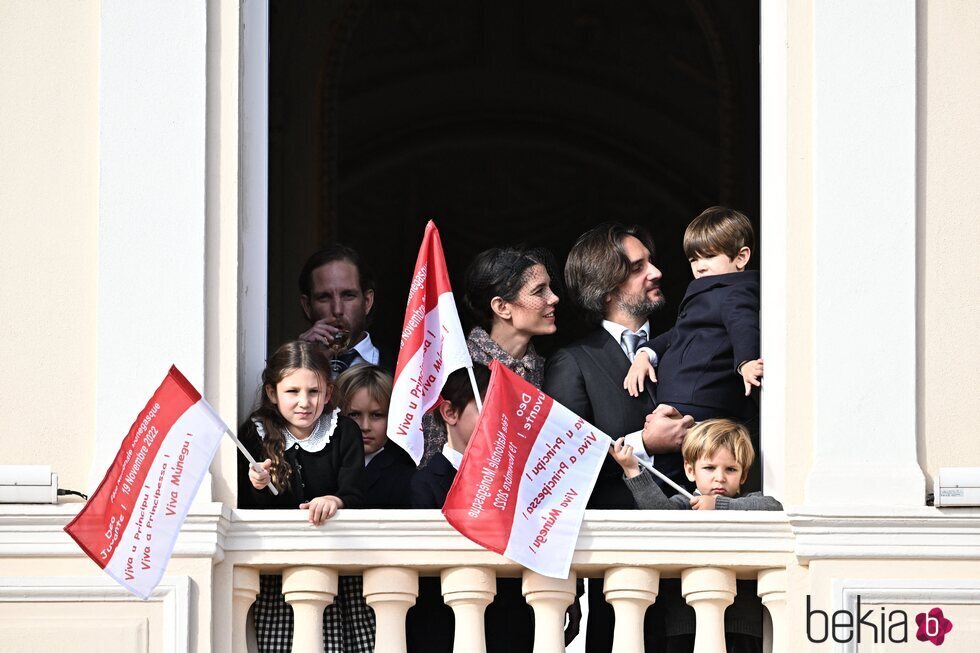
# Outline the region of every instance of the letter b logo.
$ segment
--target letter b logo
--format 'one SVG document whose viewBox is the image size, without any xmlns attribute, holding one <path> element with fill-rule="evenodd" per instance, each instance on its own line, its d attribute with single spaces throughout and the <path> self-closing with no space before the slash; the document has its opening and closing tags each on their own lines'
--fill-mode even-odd
<svg viewBox="0 0 980 653">
<path fill-rule="evenodd" d="M 936 607 L 932 609 L 927 613 L 919 613 L 915 618 L 918 629 L 916 635 L 917 640 L 923 642 L 927 641 L 937 646 L 941 645 L 944 641 L 946 635 L 953 629 L 953 625 L 951 621 L 945 617 L 941 608 Z"/>
<path fill-rule="evenodd" d="M 806 632 L 808 640 L 812 643 L 822 643 L 828 640 L 830 626 L 830 621 L 827 612 L 817 609 L 815 610 L 811 608 L 811 598 L 809 594 L 806 597 L 806 613 L 807 617 Z M 816 623 L 818 628 L 814 628 L 814 617 L 817 617 Z"/>
</svg>

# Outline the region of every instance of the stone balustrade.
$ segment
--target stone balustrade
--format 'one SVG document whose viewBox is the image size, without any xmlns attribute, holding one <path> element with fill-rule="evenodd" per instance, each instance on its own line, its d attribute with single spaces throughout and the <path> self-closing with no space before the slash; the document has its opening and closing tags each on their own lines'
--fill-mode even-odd
<svg viewBox="0 0 980 653">
<path fill-rule="evenodd" d="M 81 612 L 90 620 L 105 617 L 115 623 L 125 613 L 138 631 L 166 653 L 255 651 L 249 610 L 260 590 L 260 574 L 284 574 L 290 568 L 313 570 L 313 574 L 290 572 L 289 600 L 326 603 L 333 599 L 332 575 L 363 574 L 365 599 L 377 614 L 377 650 L 401 651 L 405 644 L 405 614 L 415 602 L 420 575 L 438 578 L 446 569 L 477 568 L 498 577 L 522 577 L 523 569 L 459 536 L 437 511 L 344 511 L 322 527 L 309 527 L 301 511 L 241 511 L 204 500 L 195 503 L 182 527 L 164 576 L 147 601 L 132 595 L 101 571 L 63 530 L 82 504 L 34 505 L 0 505 L 0 603 L 5 613 L 44 616 L 50 632 L 74 632 Z M 822 590 L 812 584 L 813 561 L 861 561 L 852 567 L 864 579 L 865 569 L 877 569 L 882 577 L 905 578 L 919 597 L 926 587 L 956 604 L 968 579 L 956 576 L 980 548 L 980 511 L 969 509 L 846 507 L 832 508 L 800 507 L 783 512 L 587 511 L 570 569 L 578 577 L 605 579 L 604 590 L 617 615 L 616 650 L 639 650 L 642 606 L 659 599 L 664 579 L 686 579 L 681 589 L 702 616 L 701 647 L 715 645 L 707 639 L 720 631 L 717 614 L 731 592 L 730 578 L 758 580 L 756 590 L 771 619 L 770 649 L 777 652 L 798 647 L 804 596 L 814 590 L 823 606 L 834 605 L 825 571 Z M 571 599 L 571 580 L 530 576 L 522 586 L 538 618 L 538 650 L 561 650 L 561 612 Z M 300 624 L 312 642 L 317 625 Z M 901 565 L 893 575 L 895 560 L 927 562 Z M 118 638 L 119 650 L 133 648 Z M 37 611 L 37 601 L 46 601 L 45 610 Z M 956 580 L 936 581 L 946 573 Z M 26 629 L 23 641 L 34 641 Z"/>
<path fill-rule="evenodd" d="M 691 513 L 620 511 L 587 512 L 568 579 L 543 577 L 481 548 L 456 533 L 437 511 L 345 511 L 322 527 L 312 528 L 291 512 L 231 510 L 223 541 L 224 558 L 215 566 L 215 584 L 230 589 L 226 604 L 215 598 L 216 613 L 225 605 L 234 634 L 227 650 L 242 653 L 251 650 L 248 611 L 258 591 L 259 573 L 282 573 L 284 598 L 294 609 L 293 652 L 321 650 L 323 609 L 336 596 L 338 575 L 363 574 L 365 600 L 374 608 L 377 622 L 376 650 L 405 651 L 405 615 L 418 596 L 418 576 L 440 576 L 443 598 L 454 611 L 457 626 L 454 650 L 485 651 L 484 610 L 494 597 L 496 577 L 521 577 L 524 596 L 535 613 L 534 653 L 563 652 L 564 613 L 575 597 L 575 577 L 604 578 L 604 595 L 615 611 L 614 652 L 642 651 L 644 611 L 657 599 L 660 578 L 681 577 L 682 593 L 697 615 L 696 653 L 724 651 L 724 609 L 734 601 L 737 579 L 758 579 L 758 592 L 772 619 L 772 651 L 786 651 L 786 621 L 787 567 L 794 563 L 792 531 L 783 513 Z"/>
</svg>

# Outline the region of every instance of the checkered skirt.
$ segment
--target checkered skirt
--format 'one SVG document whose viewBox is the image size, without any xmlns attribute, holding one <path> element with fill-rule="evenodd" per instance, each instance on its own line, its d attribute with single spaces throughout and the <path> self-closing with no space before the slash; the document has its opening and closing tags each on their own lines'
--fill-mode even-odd
<svg viewBox="0 0 980 653">
<path fill-rule="evenodd" d="M 334 602 L 324 610 L 324 649 L 326 653 L 370 653 L 374 650 L 375 634 L 375 614 L 363 597 L 363 584 L 361 576 L 341 576 L 339 580 L 338 594 Z M 252 609 L 259 653 L 291 653 L 293 622 L 292 608 L 286 603 L 282 594 L 282 577 L 278 575 L 262 575 L 260 579 L 260 592 Z"/>
</svg>

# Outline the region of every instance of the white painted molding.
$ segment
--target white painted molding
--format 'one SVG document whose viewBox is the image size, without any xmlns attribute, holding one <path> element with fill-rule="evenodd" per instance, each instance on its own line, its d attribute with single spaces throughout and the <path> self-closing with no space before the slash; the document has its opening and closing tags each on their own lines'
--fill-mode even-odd
<svg viewBox="0 0 980 653">
<path fill-rule="evenodd" d="M 108 577 L 47 577 L 34 576 L 30 577 L 0 577 L 0 603 L 41 602 L 123 602 L 144 603 L 142 599 L 133 595 Z M 188 653 L 190 649 L 190 578 L 186 576 L 164 576 L 146 602 L 161 604 L 163 619 L 162 633 L 150 635 L 161 643 L 160 650 L 166 653 Z"/>
<path fill-rule="evenodd" d="M 637 564 L 683 565 L 723 557 L 732 565 L 764 567 L 795 559 L 805 564 L 814 559 L 947 559 L 980 560 L 980 509 L 892 508 L 866 506 L 843 510 L 817 510 L 808 506 L 788 508 L 787 512 L 587 511 L 573 561 L 574 566 L 621 564 L 625 558 Z M 175 557 L 210 557 L 216 563 L 228 557 L 236 564 L 339 564 L 353 568 L 390 561 L 390 552 L 398 552 L 404 564 L 437 565 L 444 556 L 466 556 L 466 563 L 516 567 L 510 562 L 460 536 L 436 510 L 345 510 L 322 527 L 310 527 L 300 511 L 235 510 L 219 504 L 193 508 L 178 538 L 174 553 Z M 0 557 L 84 557 L 83 553 L 62 530 L 77 512 L 79 503 L 56 506 L 0 506 Z"/>
<path fill-rule="evenodd" d="M 951 559 L 980 560 L 980 509 L 895 508 L 855 507 L 849 510 L 817 511 L 808 506 L 799 508 L 789 508 L 786 513 L 795 536 L 797 558 L 804 563 L 817 559 Z"/>
<path fill-rule="evenodd" d="M 371 565 L 371 558 L 397 551 L 427 564 L 434 564 L 445 554 L 462 552 L 480 559 L 479 564 L 512 565 L 502 557 L 485 550 L 457 533 L 437 510 L 345 510 L 322 527 L 310 527 L 301 511 L 233 510 L 219 504 L 210 504 L 206 512 L 193 508 L 176 542 L 175 557 L 236 557 L 246 553 L 252 563 L 303 560 L 311 562 L 316 555 L 329 554 L 349 565 Z M 749 558 L 791 554 L 794 549 L 791 529 L 784 513 L 773 512 L 587 511 L 578 545 L 577 562 L 620 563 L 623 555 L 671 553 L 681 562 L 692 552 L 702 554 L 727 553 Z M 62 529 L 77 514 L 78 504 L 55 506 L 0 506 L 0 557 L 83 557 L 83 553 Z"/>
<path fill-rule="evenodd" d="M 787 419 L 785 386 L 787 377 L 787 280 L 789 260 L 786 254 L 788 210 L 788 108 L 787 51 L 788 47 L 787 0 L 764 0 L 760 5 L 760 183 L 761 307 L 762 356 L 766 361 L 766 380 L 761 407 L 761 439 L 764 493 L 771 496 L 785 496 L 785 484 Z"/>
<path fill-rule="evenodd" d="M 821 0 L 813 5 L 814 116 L 813 161 L 815 299 L 814 352 L 814 461 L 805 492 L 807 505 L 849 505 L 857 499 L 869 505 L 924 506 L 926 481 L 917 461 L 916 440 L 916 80 L 916 0 Z"/>
<path fill-rule="evenodd" d="M 251 412 L 266 359 L 268 310 L 268 134 L 269 14 L 268 0 L 243 0 L 241 6 L 242 96 L 240 141 L 241 145 L 241 209 L 239 235 L 239 260 L 241 264 L 239 283 L 239 343 L 238 412 L 242 419 Z"/>
<path fill-rule="evenodd" d="M 82 504 L 63 504 L 54 506 L 20 505 L 0 505 L 0 557 L 14 558 L 77 557 L 84 558 L 85 554 L 63 529 L 76 515 Z M 230 510 L 221 504 L 194 504 L 177 539 L 173 553 L 173 557 L 205 557 L 220 562 L 224 554 L 221 543 L 231 514 Z"/>
</svg>

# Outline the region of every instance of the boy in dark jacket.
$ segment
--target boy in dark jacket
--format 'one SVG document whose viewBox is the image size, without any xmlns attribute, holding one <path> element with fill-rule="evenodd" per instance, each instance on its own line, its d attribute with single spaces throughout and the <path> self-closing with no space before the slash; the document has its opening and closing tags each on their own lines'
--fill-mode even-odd
<svg viewBox="0 0 980 653">
<path fill-rule="evenodd" d="M 657 382 L 657 399 L 700 421 L 716 417 L 726 417 L 747 420 L 753 416 L 753 407 L 747 399 L 753 386 L 759 386 L 763 371 L 763 362 L 760 358 L 759 306 L 759 272 L 745 270 L 754 244 L 754 233 L 750 222 L 742 213 L 723 207 L 712 207 L 702 212 L 685 230 L 684 250 L 690 261 L 694 277 L 682 301 L 675 326 L 667 332 L 640 346 L 623 386 L 635 397 L 641 392 L 646 379 Z"/>
</svg>

